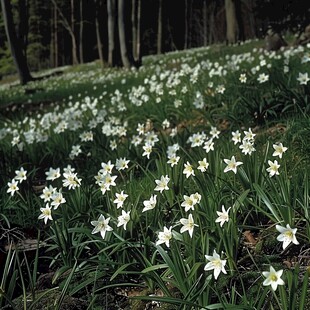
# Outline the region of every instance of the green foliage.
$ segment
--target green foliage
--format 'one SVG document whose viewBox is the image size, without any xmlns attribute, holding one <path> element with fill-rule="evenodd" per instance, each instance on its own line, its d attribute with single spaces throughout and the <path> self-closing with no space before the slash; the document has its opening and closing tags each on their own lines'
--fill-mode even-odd
<svg viewBox="0 0 310 310">
<path fill-rule="evenodd" d="M 41 232 L 38 238 L 45 246 L 37 250 L 32 262 L 20 251 L 11 249 L 6 253 L 5 271 L 2 277 L 2 305 L 13 303 L 13 294 L 22 294 L 22 307 L 29 307 L 26 298 L 30 293 L 33 302 L 39 305 L 49 293 L 39 293 L 36 288 L 40 262 L 47 264 L 52 273 L 50 306 L 60 309 L 68 297 L 79 297 L 92 308 L 100 307 L 102 300 L 115 289 L 134 289 L 129 306 L 142 307 L 151 300 L 176 309 L 302 309 L 307 302 L 308 283 L 306 254 L 310 237 L 309 202 L 308 105 L 309 97 L 308 86 L 300 83 L 299 73 L 307 73 L 300 61 L 308 54 L 298 49 L 269 54 L 253 48 L 258 42 L 251 42 L 238 48 L 234 47 L 197 49 L 146 60 L 147 65 L 138 70 L 101 70 L 96 63 L 64 69 L 64 74 L 33 82 L 26 86 L 1 90 L 1 104 L 6 106 L 0 133 L 0 180 L 1 184 L 0 217 L 2 226 L 39 227 Z M 284 272 L 274 292 L 266 281 L 270 266 Z M 288 224 L 292 229 L 280 234 L 291 241 L 287 247 L 279 235 Z M 288 72 L 282 73 L 288 57 L 292 66 Z M 28 171 L 23 181 L 18 172 L 22 167 Z M 262 72 L 268 75 L 268 81 L 260 82 Z M 21 286 L 15 288 L 15 281 L 10 281 L 10 274 L 14 280 L 20 280 Z M 240 74 L 246 74 L 246 83 L 240 81 Z M 12 180 L 18 180 L 16 192 Z M 51 173 L 51 167 L 60 171 Z"/>
<path fill-rule="evenodd" d="M 0 48 L 0 76 L 3 76 L 15 73 L 16 71 L 16 69 L 9 49 L 7 45 L 7 43 L 4 47 Z"/>
</svg>

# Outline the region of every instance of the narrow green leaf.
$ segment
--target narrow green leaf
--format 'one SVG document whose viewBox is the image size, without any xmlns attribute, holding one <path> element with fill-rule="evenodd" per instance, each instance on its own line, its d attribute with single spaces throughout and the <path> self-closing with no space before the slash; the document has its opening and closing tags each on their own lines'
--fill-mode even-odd
<svg viewBox="0 0 310 310">
<path fill-rule="evenodd" d="M 57 302 L 57 305 L 55 309 L 56 310 L 62 309 L 59 307 L 61 307 L 65 297 L 70 283 L 72 279 L 72 278 L 77 266 L 77 261 L 76 259 L 74 266 L 73 266 L 71 271 L 67 279 L 63 288 L 60 296 Z"/>
<path fill-rule="evenodd" d="M 303 310 L 306 309 L 305 306 L 306 300 L 307 302 L 308 292 L 308 286 L 309 274 L 308 270 L 306 270 L 303 281 L 303 283 L 300 297 L 299 310 Z"/>
<path fill-rule="evenodd" d="M 281 219 L 276 210 L 276 209 L 272 204 L 267 196 L 263 190 L 258 184 L 254 183 L 253 186 L 257 193 L 259 197 L 264 203 L 272 214 L 276 222 L 281 222 Z"/>
<path fill-rule="evenodd" d="M 125 264 L 118 268 L 111 277 L 110 280 L 111 281 L 113 281 L 117 276 L 118 275 L 129 266 L 135 264 L 133 263 L 129 263 Z"/>
<path fill-rule="evenodd" d="M 154 271 L 159 269 L 168 268 L 168 265 L 166 264 L 159 264 L 157 265 L 148 267 L 142 270 L 142 273 L 147 273 L 151 271 Z"/>
</svg>

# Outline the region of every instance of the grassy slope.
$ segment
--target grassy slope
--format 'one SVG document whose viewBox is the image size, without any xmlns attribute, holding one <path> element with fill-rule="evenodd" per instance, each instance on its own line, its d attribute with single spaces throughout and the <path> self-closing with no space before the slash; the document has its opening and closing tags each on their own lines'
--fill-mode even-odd
<svg viewBox="0 0 310 310">
<path fill-rule="evenodd" d="M 299 86 L 295 79 L 304 68 L 300 63 L 300 57 L 292 58 L 289 74 L 283 75 L 283 60 L 272 59 L 272 69 L 263 71 L 270 73 L 270 83 L 258 84 L 257 75 L 252 73 L 250 68 L 258 65 L 260 52 L 253 52 L 253 48 L 260 48 L 263 42 L 255 41 L 238 47 L 217 46 L 173 53 L 144 59 L 145 66 L 138 72 L 119 69 L 101 71 L 96 63 L 66 69 L 64 75 L 32 83 L 23 88 L 18 86 L 0 92 L 1 118 L 14 129 L 14 122 L 23 122 L 27 116 L 37 118 L 58 106 L 60 115 L 65 111 L 70 115 L 70 108 L 77 102 L 83 103 L 86 96 L 99 101 L 97 108 L 104 106 L 114 118 L 129 124 L 127 138 L 118 138 L 119 147 L 114 151 L 108 146 L 112 138 L 104 136 L 100 125 L 93 129 L 94 142 L 80 143 L 79 134 L 88 129 L 86 124 L 92 117 L 92 107 L 84 110 L 83 127 L 75 132 L 67 131 L 62 134 L 55 134 L 50 130 L 48 143 L 33 143 L 20 152 L 10 146 L 10 140 L 1 139 L 1 174 L 2 198 L 0 213 L 5 215 L 12 223 L 26 227 L 36 226 L 40 200 L 31 191 L 40 180 L 44 183 L 45 173 L 51 166 L 63 168 L 68 164 L 74 165 L 82 179 L 83 191 L 65 192 L 69 209 L 56 215 L 60 223 L 67 223 L 75 239 L 74 230 L 83 231 L 79 240 L 80 244 L 86 244 L 91 236 L 89 222 L 97 217 L 104 210 L 115 219 L 119 215 L 114 209 L 111 202 L 115 193 L 124 190 L 129 194 L 133 220 L 127 232 L 118 230 L 119 235 L 130 240 L 143 239 L 147 249 L 151 250 L 150 240 L 154 240 L 162 226 L 177 222 L 181 214 L 185 216 L 180 205 L 184 195 L 199 190 L 203 196 L 203 205 L 209 209 L 200 211 L 200 237 L 195 240 L 197 253 L 191 248 L 188 236 L 184 237 L 185 245 L 178 248 L 175 242 L 172 254 L 180 252 L 186 256 L 189 266 L 201 263 L 207 250 L 210 256 L 214 245 L 227 250 L 231 242 L 234 250 L 231 254 L 237 257 L 240 276 L 251 288 L 255 301 L 256 279 L 259 275 L 254 264 L 264 268 L 271 262 L 282 268 L 282 256 L 277 252 L 280 244 L 275 241 L 276 232 L 271 230 L 276 216 L 285 218 L 286 214 L 282 209 L 292 205 L 296 211 L 290 221 L 304 231 L 300 236 L 305 246 L 308 232 L 303 226 L 307 219 L 303 205 L 308 201 L 307 188 L 298 184 L 304 184 L 309 160 L 309 124 L 308 111 L 309 86 Z M 188 77 L 182 78 L 181 85 L 175 87 L 178 96 L 170 95 L 166 89 L 164 95 L 149 92 L 150 101 L 141 107 L 134 106 L 128 96 L 132 89 L 142 84 L 153 76 L 160 84 L 160 73 L 168 72 L 164 80 L 164 90 L 170 75 L 177 74 L 182 68 L 182 63 L 201 64 L 205 66 L 196 85 Z M 118 175 L 122 179 L 115 190 L 103 197 L 94 184 L 94 178 L 102 162 L 113 161 L 121 157 L 128 157 L 131 161 L 130 172 Z M 173 190 L 159 197 L 160 213 L 155 214 L 153 219 L 141 215 L 140 204 L 153 193 L 154 179 L 168 173 L 173 180 Z M 160 139 L 149 161 L 143 156 L 141 148 L 132 148 L 130 141 L 138 123 L 146 123 L 148 118 Z M 289 151 L 281 169 L 285 167 L 288 174 L 281 176 L 274 182 L 266 173 L 266 158 L 271 156 L 272 144 L 279 141 L 289 146 Z M 211 126 L 217 126 L 221 131 L 217 152 L 208 155 L 203 150 L 191 148 L 187 141 L 191 134 L 204 131 L 208 133 Z M 235 55 L 253 53 L 255 60 L 236 72 L 228 72 L 226 76 L 210 78 L 207 61 L 223 65 Z M 250 126 L 255 130 L 257 154 L 249 159 L 241 154 L 237 147 L 229 143 L 232 130 L 247 130 Z M 24 201 L 8 197 L 5 185 L 19 166 L 24 166 L 31 174 L 27 183 L 21 190 Z M 234 230 L 233 225 L 225 226 L 223 231 L 214 225 L 215 212 L 222 203 L 233 205 L 237 197 L 239 210 L 234 219 L 240 231 Z M 198 172 L 195 181 L 182 178 L 183 164 L 188 160 L 196 163 L 207 155 L 210 166 L 210 173 L 203 175 Z M 177 141 L 182 147 L 182 157 L 179 168 L 171 169 L 166 163 L 166 147 Z M 236 176 L 223 174 L 222 158 L 230 158 L 232 154 L 238 154 L 244 163 L 240 173 Z M 176 138 L 169 137 L 170 130 L 163 130 L 161 125 L 166 117 L 180 131 Z M 72 145 L 82 144 L 83 153 L 72 161 L 69 156 Z M 202 93 L 206 103 L 202 110 L 192 107 L 198 92 Z M 121 249 L 117 264 L 131 263 L 131 256 Z M 250 233 L 249 239 L 230 239 L 224 236 L 233 236 L 247 229 Z M 227 290 L 227 281 L 224 277 L 215 285 L 218 292 Z M 245 71 L 249 79 L 246 85 L 240 85 L 239 76 Z M 299 252 L 300 248 L 294 247 L 289 256 L 290 263 Z M 216 94 L 215 88 L 220 85 L 226 85 L 224 94 Z M 231 280 L 239 291 L 238 276 L 231 274 Z M 182 107 L 178 109 L 174 107 L 175 97 L 182 101 Z M 117 89 L 124 96 L 113 105 L 112 101 L 118 96 Z M 153 257 L 155 263 L 162 263 L 165 257 L 163 252 L 158 260 Z M 68 242 L 68 254 L 77 246 Z M 104 252 L 111 260 L 115 258 L 107 248 Z M 182 93 L 180 88 L 185 85 L 189 89 L 189 93 Z M 117 110 L 123 100 L 127 110 Z M 111 238 L 111 245 L 119 246 L 119 241 Z M 30 125 L 27 119 L 23 130 L 29 130 Z M 90 245 L 92 254 L 98 260 L 95 249 Z M 48 229 L 40 222 L 40 227 L 49 234 Z M 34 94 L 25 94 L 26 90 L 34 90 Z M 88 255 L 88 250 L 82 250 L 83 255 Z M 212 231 L 209 238 L 206 228 Z M 116 269 L 108 272 L 109 277 Z M 155 100 L 161 96 L 161 103 Z M 73 260 L 65 263 L 71 266 Z M 256 269 L 251 273 L 245 270 Z M 17 125 L 18 131 L 23 126 Z M 143 231 L 144 224 L 148 230 Z"/>
</svg>

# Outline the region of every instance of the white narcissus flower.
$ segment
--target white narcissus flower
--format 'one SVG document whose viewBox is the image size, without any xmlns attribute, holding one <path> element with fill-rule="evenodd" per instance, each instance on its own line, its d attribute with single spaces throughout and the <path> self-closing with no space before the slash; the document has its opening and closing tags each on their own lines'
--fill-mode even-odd
<svg viewBox="0 0 310 310">
<path fill-rule="evenodd" d="M 190 209 L 194 210 L 194 206 L 198 203 L 198 199 L 199 199 L 197 195 L 193 194 L 189 195 L 191 196 L 183 195 L 184 200 L 181 204 L 182 207 L 185 207 L 185 212 L 189 211 Z"/>
<path fill-rule="evenodd" d="M 241 142 L 241 132 L 240 134 L 239 130 L 238 130 L 234 132 L 232 132 L 232 140 L 234 143 L 235 146 L 236 144 Z"/>
<path fill-rule="evenodd" d="M 150 153 L 151 155 L 152 149 L 153 149 L 151 144 L 147 143 L 143 146 L 143 148 L 144 152 L 143 152 L 142 156 L 146 156 L 149 160 L 150 157 Z"/>
<path fill-rule="evenodd" d="M 206 151 L 206 153 L 209 153 L 210 151 L 214 151 L 214 145 L 213 138 L 211 138 L 205 142 L 204 145 L 203 149 L 207 150 Z"/>
<path fill-rule="evenodd" d="M 27 175 L 27 171 L 23 169 L 25 168 L 21 167 L 20 170 L 16 170 L 15 172 L 16 176 L 15 175 L 15 180 L 20 181 L 18 182 L 23 183 L 21 182 L 27 179 L 26 173 Z"/>
<path fill-rule="evenodd" d="M 253 133 L 251 128 L 250 127 L 248 131 L 244 131 L 245 137 L 244 136 L 243 140 L 248 141 L 254 141 L 254 137 L 257 135 Z"/>
<path fill-rule="evenodd" d="M 170 245 L 170 241 L 172 237 L 172 227 L 169 228 L 169 229 L 165 226 L 163 231 L 158 233 L 160 234 L 158 236 L 159 240 L 156 243 L 156 245 L 161 245 L 159 244 L 165 243 L 168 248 Z"/>
<path fill-rule="evenodd" d="M 268 273 L 267 271 L 263 272 L 263 276 L 266 277 L 266 278 L 263 283 L 264 286 L 272 285 L 271 286 L 274 291 L 276 291 L 278 285 L 283 285 L 285 284 L 283 280 L 281 278 L 283 271 L 283 270 L 276 271 L 272 266 L 270 266 L 270 270 Z"/>
<path fill-rule="evenodd" d="M 193 176 L 195 176 L 195 173 L 193 168 L 191 164 L 187 161 L 186 165 L 185 163 L 184 166 L 183 174 L 187 175 L 186 176 L 186 178 L 188 178 L 192 175 Z"/>
<path fill-rule="evenodd" d="M 115 180 L 117 177 L 118 176 L 113 176 L 109 174 L 107 174 L 103 177 L 102 181 L 99 182 L 99 184 L 102 194 L 104 195 L 106 191 L 110 191 L 110 187 L 112 186 L 116 186 Z"/>
<path fill-rule="evenodd" d="M 227 165 L 224 170 L 224 174 L 225 173 L 229 171 L 233 171 L 236 175 L 237 171 L 237 166 L 244 164 L 241 162 L 236 162 L 235 156 L 231 156 L 233 157 L 229 160 L 230 159 L 224 159 L 224 161 Z"/>
<path fill-rule="evenodd" d="M 143 201 L 144 208 L 143 208 L 142 212 L 143 212 L 154 209 L 156 205 L 157 199 L 157 195 L 152 195 L 150 199 L 151 200 L 147 200 Z"/>
<path fill-rule="evenodd" d="M 124 203 L 124 202 L 128 196 L 128 195 L 123 192 L 125 191 L 121 191 L 121 193 L 116 193 L 115 196 L 116 194 L 116 199 L 112 202 L 115 203 L 117 204 L 117 209 L 122 207 Z"/>
<path fill-rule="evenodd" d="M 253 144 L 254 143 L 249 140 L 242 139 L 242 143 L 239 147 L 242 151 L 243 154 L 247 155 L 247 154 L 251 155 L 255 150 L 255 149 Z"/>
<path fill-rule="evenodd" d="M 47 203 L 45 208 L 40 208 L 41 213 L 38 218 L 39 219 L 43 219 L 45 224 L 47 224 L 48 219 L 49 220 L 53 220 L 52 217 L 51 210 L 51 206 L 50 208 L 49 203 L 48 205 Z"/>
<path fill-rule="evenodd" d="M 291 242 L 294 243 L 296 245 L 300 244 L 299 243 L 296 238 L 296 236 L 297 228 L 291 228 L 289 224 L 287 224 L 286 227 L 280 226 L 281 225 L 276 225 L 276 229 L 280 232 L 280 234 L 277 238 L 278 241 L 283 242 L 283 251 Z"/>
<path fill-rule="evenodd" d="M 117 227 L 124 226 L 124 230 L 126 230 L 126 226 L 127 224 L 130 220 L 130 212 L 132 211 L 125 212 L 127 211 L 122 210 L 122 214 L 119 216 L 118 217 L 118 222 Z"/>
<path fill-rule="evenodd" d="M 168 184 L 170 180 L 170 179 L 167 174 L 166 176 L 161 176 L 161 179 L 159 180 L 155 180 L 155 182 L 157 185 L 154 190 L 156 191 L 160 191 L 162 194 L 163 190 L 169 190 Z"/>
<path fill-rule="evenodd" d="M 279 175 L 279 171 L 278 170 L 280 166 L 277 161 L 276 159 L 274 162 L 273 162 L 269 160 L 268 159 L 269 168 L 266 169 L 269 174 L 269 177 L 271 177 L 275 175 Z"/>
<path fill-rule="evenodd" d="M 217 279 L 220 273 L 223 272 L 224 274 L 228 274 L 227 273 L 224 267 L 226 264 L 226 260 L 221 260 L 220 256 L 216 252 L 216 250 L 214 250 L 212 256 L 205 255 L 205 258 L 209 261 L 204 268 L 204 270 L 208 271 L 209 270 L 214 270 L 214 278 Z"/>
<path fill-rule="evenodd" d="M 101 235 L 104 240 L 105 236 L 105 235 L 107 231 L 111 231 L 114 229 L 108 225 L 110 218 L 105 219 L 105 217 L 101 214 L 98 219 L 97 221 L 91 221 L 91 225 L 95 226 L 94 230 L 93 228 L 92 234 L 94 234 L 100 232 Z"/>
<path fill-rule="evenodd" d="M 230 209 L 232 208 L 230 206 L 226 211 L 224 205 L 222 205 L 222 212 L 216 211 L 216 212 L 218 216 L 218 217 L 215 221 L 215 222 L 219 222 L 221 227 L 225 224 L 224 223 L 229 221 L 229 214 L 228 214 Z"/>
<path fill-rule="evenodd" d="M 130 161 L 125 158 L 119 158 L 121 159 L 116 159 L 116 163 L 115 166 L 118 171 L 123 170 L 127 168 L 128 168 L 128 164 Z"/>
<path fill-rule="evenodd" d="M 209 163 L 208 163 L 206 158 L 202 158 L 204 159 L 202 161 L 198 161 L 199 166 L 198 167 L 197 169 L 201 171 L 201 172 L 205 172 L 208 168 L 209 167 Z"/>
<path fill-rule="evenodd" d="M 212 139 L 217 138 L 218 140 L 220 132 L 216 127 L 212 126 L 211 125 L 211 129 L 209 133 L 211 134 L 212 138 Z"/>
<path fill-rule="evenodd" d="M 54 169 L 50 167 L 49 171 L 45 172 L 46 176 L 46 180 L 50 180 L 52 181 L 60 177 L 61 176 L 60 172 L 60 168 L 58 168 Z"/>
<path fill-rule="evenodd" d="M 19 190 L 18 183 L 19 182 L 14 179 L 13 178 L 11 182 L 8 182 L 8 188 L 7 193 L 8 193 L 12 194 L 10 195 L 13 196 L 15 192 Z"/>
<path fill-rule="evenodd" d="M 186 231 L 188 231 L 191 238 L 192 238 L 194 227 L 194 226 L 198 226 L 198 225 L 194 223 L 194 220 L 192 214 L 189 214 L 189 215 L 188 219 L 184 218 L 182 218 L 180 219 L 180 223 L 183 225 L 181 229 L 180 228 L 180 233 L 182 233 Z"/>
<path fill-rule="evenodd" d="M 241 83 L 246 83 L 247 79 L 246 74 L 240 74 L 240 75 L 239 79 Z"/>
<path fill-rule="evenodd" d="M 280 144 L 274 144 L 273 147 L 275 151 L 274 152 L 272 155 L 273 156 L 279 156 L 279 158 L 282 158 L 283 153 L 289 148 L 285 147 L 284 147 L 282 143 L 278 143 Z"/>
<path fill-rule="evenodd" d="M 174 155 L 168 158 L 170 159 L 166 162 L 172 166 L 170 167 L 172 167 L 178 164 L 179 160 L 180 160 L 180 156 L 178 156 Z"/>
<path fill-rule="evenodd" d="M 310 79 L 308 76 L 308 73 L 299 73 L 299 75 L 297 79 L 299 81 L 300 85 L 307 85 L 307 84 Z"/>
<path fill-rule="evenodd" d="M 99 170 L 99 173 L 103 175 L 112 174 L 112 170 L 114 166 L 115 165 L 111 163 L 111 160 L 110 160 L 106 163 L 102 162 L 101 165 L 102 169 Z"/>
<path fill-rule="evenodd" d="M 259 77 L 257 79 L 260 84 L 265 82 L 269 80 L 269 75 L 268 75 L 264 73 L 260 74 L 259 73 Z"/>
<path fill-rule="evenodd" d="M 68 173 L 63 173 L 64 179 L 62 180 L 63 184 L 64 187 L 68 187 L 69 190 L 74 189 L 77 187 L 80 187 L 81 183 L 81 179 L 77 177 L 77 173 L 70 172 Z"/>
<path fill-rule="evenodd" d="M 52 198 L 52 196 L 55 192 L 56 194 L 57 189 L 52 186 L 51 184 L 49 187 L 45 187 L 43 190 L 43 192 L 40 196 L 41 199 L 44 199 L 44 202 L 49 202 Z"/>
<path fill-rule="evenodd" d="M 51 206 L 53 206 L 55 211 L 60 205 L 60 204 L 64 204 L 66 201 L 66 199 L 64 198 L 62 193 L 61 190 L 59 192 L 55 191 L 52 195 L 51 197 L 52 201 Z"/>
</svg>

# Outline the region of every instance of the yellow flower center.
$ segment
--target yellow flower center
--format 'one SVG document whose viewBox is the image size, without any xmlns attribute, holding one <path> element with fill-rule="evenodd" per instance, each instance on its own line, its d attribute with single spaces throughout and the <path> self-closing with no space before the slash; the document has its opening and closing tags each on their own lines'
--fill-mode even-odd
<svg viewBox="0 0 310 310">
<path fill-rule="evenodd" d="M 43 212 L 43 213 L 45 216 L 49 216 L 51 213 L 49 209 L 45 209 Z"/>
<path fill-rule="evenodd" d="M 219 259 L 217 259 L 213 261 L 213 264 L 215 268 L 221 268 L 222 266 L 221 260 Z"/>
<path fill-rule="evenodd" d="M 270 277 L 271 281 L 275 282 L 279 279 L 278 278 L 276 274 L 272 274 Z"/>
<path fill-rule="evenodd" d="M 293 235 L 292 231 L 286 231 L 285 234 L 286 237 L 290 239 L 294 238 L 293 237 Z"/>
</svg>

